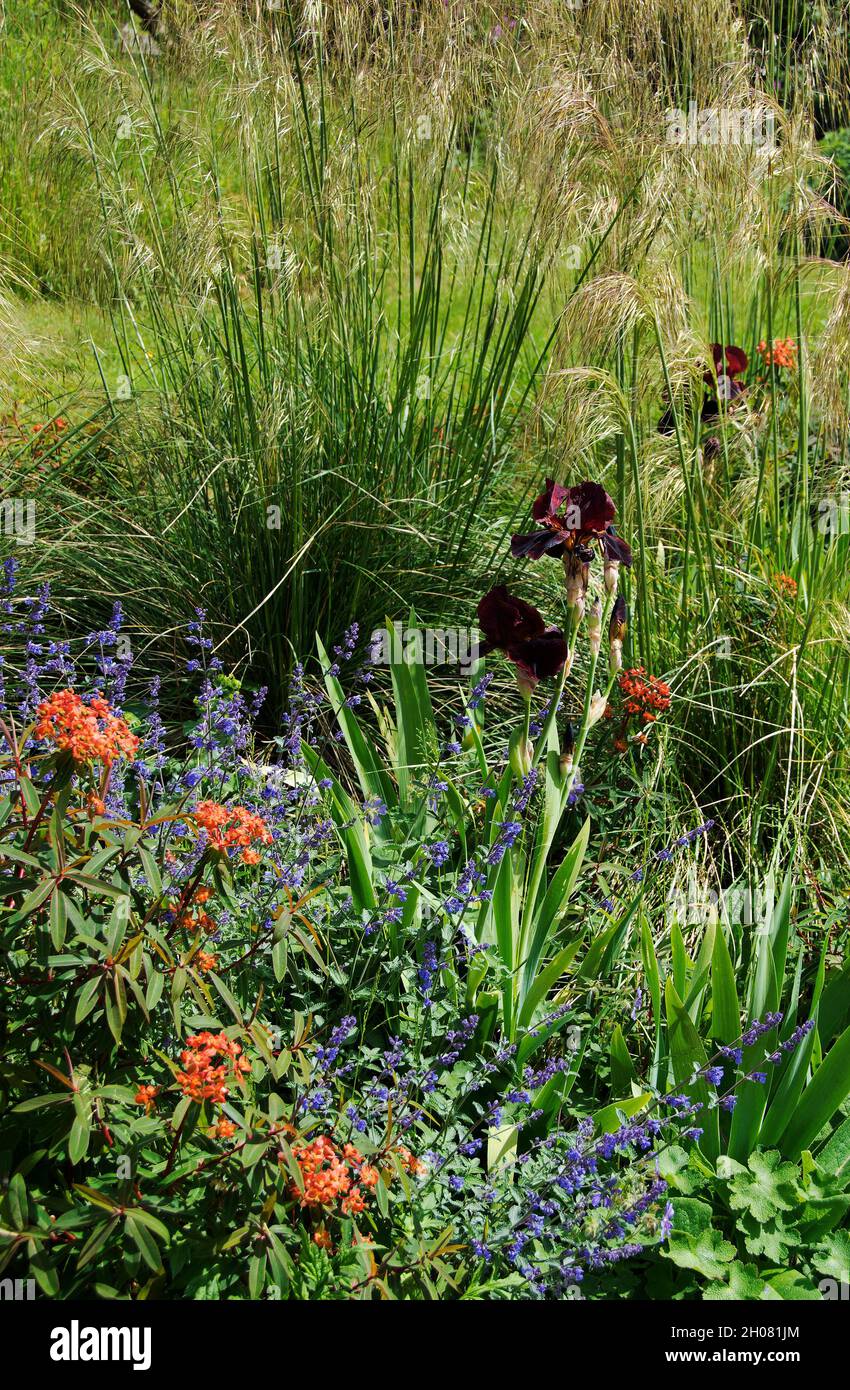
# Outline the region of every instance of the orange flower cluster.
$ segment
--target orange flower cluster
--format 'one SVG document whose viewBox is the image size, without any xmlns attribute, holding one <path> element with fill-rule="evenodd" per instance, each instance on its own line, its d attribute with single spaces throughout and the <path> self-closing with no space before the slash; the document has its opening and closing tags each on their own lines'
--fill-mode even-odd
<svg viewBox="0 0 850 1390">
<path fill-rule="evenodd" d="M 143 1084 L 138 1089 L 134 1099 L 136 1104 L 144 1106 L 146 1113 L 150 1113 L 155 1099 L 159 1092 L 159 1088 L 149 1084 Z"/>
<path fill-rule="evenodd" d="M 193 813 L 197 825 L 207 833 L 210 848 L 218 852 L 223 852 L 232 847 L 242 848 L 241 860 L 253 865 L 259 861 L 260 855 L 250 847 L 255 841 L 268 846 L 272 841 L 271 833 L 262 818 L 241 806 L 226 806 L 210 800 L 198 802 Z"/>
<path fill-rule="evenodd" d="M 212 1137 L 223 1139 L 231 1139 L 236 1132 L 237 1127 L 234 1122 L 224 1118 L 219 1120 L 210 1133 Z"/>
<path fill-rule="evenodd" d="M 99 695 L 86 702 L 71 689 L 64 689 L 38 705 L 35 731 L 36 737 L 51 741 L 61 750 L 69 753 L 75 762 L 82 763 L 99 760 L 108 765 L 118 757 L 134 758 L 139 741 L 130 731 L 124 719 L 114 714 L 107 702 Z"/>
<path fill-rule="evenodd" d="M 782 573 L 774 576 L 776 586 L 779 593 L 792 598 L 796 596 L 798 591 L 798 587 L 797 582 L 790 576 Z"/>
<path fill-rule="evenodd" d="M 667 710 L 671 701 L 671 694 L 669 686 L 656 677 L 648 676 L 642 666 L 622 671 L 618 677 L 619 685 L 625 696 L 624 709 L 627 715 L 639 716 L 646 723 L 654 722 L 658 714 Z"/>
<path fill-rule="evenodd" d="M 427 1165 L 414 1155 L 403 1145 L 397 1144 L 394 1151 L 398 1156 L 403 1166 L 407 1172 L 414 1176 L 424 1174 L 427 1170 Z"/>
<path fill-rule="evenodd" d="M 381 1176 L 379 1168 L 368 1162 L 352 1143 L 343 1144 L 341 1155 L 329 1136 L 321 1136 L 313 1140 L 293 1147 L 293 1153 L 303 1178 L 303 1193 L 297 1182 L 290 1183 L 289 1192 L 303 1208 L 310 1209 L 320 1222 L 311 1236 L 318 1248 L 333 1250 L 332 1238 L 324 1223 L 328 1215 L 357 1216 L 366 1210 L 370 1192 L 376 1188 Z M 404 1145 L 399 1144 L 390 1152 L 397 1155 L 406 1171 L 413 1175 L 427 1172 L 426 1165 L 412 1154 Z M 391 1177 L 395 1171 L 386 1154 L 383 1165 L 386 1176 Z M 338 1200 L 340 1206 L 335 1210 L 334 1205 Z"/>
<path fill-rule="evenodd" d="M 292 1184 L 291 1191 L 302 1207 L 331 1205 L 338 1197 L 345 1198 L 353 1191 L 347 1156 L 341 1157 L 328 1136 L 320 1136 L 314 1140 L 295 1149 L 294 1154 L 302 1176 L 304 1187 L 303 1193 L 296 1183 Z M 352 1147 L 347 1145 L 344 1154 Z"/>
<path fill-rule="evenodd" d="M 294 1149 L 294 1154 L 303 1178 L 304 1192 L 294 1182 L 289 1190 L 302 1207 L 329 1207 L 339 1198 L 342 1216 L 358 1215 L 365 1210 L 369 1190 L 373 1190 L 380 1179 L 380 1172 L 375 1166 L 368 1163 L 354 1145 L 346 1143 L 340 1154 L 328 1136 L 321 1136 Z"/>
<path fill-rule="evenodd" d="M 212 890 L 203 884 L 197 888 L 188 904 L 180 910 L 180 900 L 165 900 L 165 909 L 176 914 L 176 925 L 193 934 L 199 929 L 210 935 L 218 930 L 218 922 L 202 908 L 212 896 Z M 197 907 L 197 911 L 193 912 L 192 907 Z"/>
<path fill-rule="evenodd" d="M 192 962 L 201 973 L 207 973 L 215 969 L 217 964 L 218 958 L 215 954 L 202 951 L 198 951 Z"/>
<path fill-rule="evenodd" d="M 190 911 L 182 911 L 177 918 L 177 925 L 192 933 L 199 929 L 210 935 L 218 929 L 218 924 L 210 915 L 202 910 L 194 914 Z M 176 905 L 172 902 L 169 906 L 171 910 L 175 910 Z"/>
<path fill-rule="evenodd" d="M 789 337 L 785 339 L 774 339 L 771 347 L 763 339 L 758 345 L 757 350 L 762 358 L 765 367 L 769 368 L 772 364 L 779 368 L 795 369 L 797 364 L 797 345 L 793 338 Z"/>
<path fill-rule="evenodd" d="M 366 1200 L 364 1195 L 359 1187 L 355 1186 L 346 1197 L 344 1197 L 341 1204 L 341 1208 L 343 1215 L 360 1215 L 366 1208 Z"/>
<path fill-rule="evenodd" d="M 243 1075 L 251 1070 L 247 1059 L 241 1056 L 242 1049 L 239 1043 L 230 1039 L 223 1033 L 216 1035 L 205 1031 L 187 1039 L 187 1047 L 181 1054 L 183 1070 L 177 1072 L 176 1079 L 182 1090 L 183 1095 L 198 1102 L 208 1100 L 215 1104 L 223 1104 L 228 1096 L 228 1080 L 241 1081 Z M 216 1057 L 221 1057 L 222 1061 L 216 1063 Z"/>
</svg>

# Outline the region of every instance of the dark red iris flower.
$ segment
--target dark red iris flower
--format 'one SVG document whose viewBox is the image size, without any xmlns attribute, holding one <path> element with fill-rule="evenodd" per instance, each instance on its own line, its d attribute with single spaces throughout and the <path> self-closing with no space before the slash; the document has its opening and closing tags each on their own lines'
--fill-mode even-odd
<svg viewBox="0 0 850 1390">
<path fill-rule="evenodd" d="M 485 640 L 478 649 L 483 656 L 494 650 L 502 650 L 529 681 L 534 682 L 557 675 L 567 660 L 568 648 L 562 632 L 556 628 L 547 628 L 541 615 L 533 606 L 510 594 L 503 584 L 489 591 L 478 603 L 478 621 Z"/>
<path fill-rule="evenodd" d="M 734 345 L 722 345 L 714 342 L 711 346 L 714 367 L 714 371 L 706 370 L 703 380 L 712 390 L 705 398 L 701 412 L 701 419 L 705 421 L 716 419 L 720 413 L 719 399 L 723 399 L 728 405 L 744 393 L 746 389 L 743 383 L 735 379 L 746 371 L 748 364 L 748 357 L 744 350 Z"/>
<path fill-rule="evenodd" d="M 615 504 L 601 485 L 585 481 L 570 489 L 547 479 L 545 491 L 535 500 L 532 511 L 535 520 L 542 523 L 542 529 L 523 535 L 513 535 L 511 542 L 511 552 L 514 557 L 540 558 L 545 555 L 561 559 L 567 551 L 577 551 L 581 559 L 588 563 L 592 558 L 592 544 L 598 542 L 605 557 L 630 565 L 632 561 L 631 549 L 626 542 L 616 535 L 613 522 L 616 511 Z"/>
<path fill-rule="evenodd" d="M 627 623 L 627 606 L 623 595 L 618 595 L 613 606 L 609 622 L 609 641 L 624 641 Z"/>
<path fill-rule="evenodd" d="M 743 374 L 746 370 L 748 365 L 748 357 L 744 350 L 734 345 L 725 346 L 713 342 L 711 349 L 714 365 L 714 372 L 707 370 L 704 375 L 704 380 L 708 385 L 713 386 L 716 378 L 727 376 L 732 379 Z"/>
<path fill-rule="evenodd" d="M 729 403 L 743 394 L 747 388 L 737 379 L 747 371 L 748 359 L 746 352 L 738 346 L 713 343 L 711 348 L 714 370 L 706 369 L 702 378 L 711 391 L 704 398 L 701 410 L 701 420 L 706 421 L 717 419 L 720 413 L 719 398 Z M 660 434 L 667 435 L 674 433 L 675 421 L 672 407 L 668 406 L 659 419 L 657 429 Z"/>
</svg>

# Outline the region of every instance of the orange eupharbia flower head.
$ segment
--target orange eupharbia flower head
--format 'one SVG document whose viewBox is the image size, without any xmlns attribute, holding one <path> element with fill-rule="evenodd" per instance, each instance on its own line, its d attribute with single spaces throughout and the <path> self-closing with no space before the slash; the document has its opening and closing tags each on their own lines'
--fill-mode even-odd
<svg viewBox="0 0 850 1390">
<path fill-rule="evenodd" d="M 301 1183 L 290 1182 L 289 1194 L 303 1208 L 323 1208 L 328 1215 L 355 1216 L 365 1211 L 370 1195 L 380 1180 L 381 1174 L 378 1167 L 366 1161 L 358 1148 L 350 1142 L 343 1144 L 340 1152 L 329 1135 L 320 1135 L 314 1139 L 293 1145 L 292 1152 L 301 1174 Z M 424 1173 L 427 1167 L 403 1145 L 397 1145 L 394 1149 L 406 1171 L 414 1175 Z M 279 1161 L 286 1162 L 282 1153 Z"/>
<path fill-rule="evenodd" d="M 303 1193 L 297 1184 L 292 1184 L 291 1193 L 302 1206 L 330 1206 L 337 1198 L 347 1194 L 351 1187 L 351 1178 L 346 1164 L 340 1157 L 329 1137 L 320 1136 L 314 1140 L 293 1150 L 295 1158 L 301 1171 L 304 1189 Z"/>
<path fill-rule="evenodd" d="M 176 1073 L 176 1079 L 181 1088 L 183 1095 L 200 1103 L 207 1100 L 215 1104 L 223 1104 L 228 1096 L 228 1081 L 240 1082 L 243 1074 L 250 1071 L 250 1062 L 241 1056 L 242 1050 L 240 1043 L 230 1039 L 224 1033 L 214 1034 L 206 1031 L 188 1038 L 186 1047 L 181 1054 L 182 1069 Z"/>
<path fill-rule="evenodd" d="M 144 1084 L 139 1086 L 134 1099 L 136 1104 L 144 1106 L 147 1113 L 150 1113 L 155 1099 L 159 1092 L 159 1088 L 150 1084 Z"/>
<path fill-rule="evenodd" d="M 259 853 L 251 847 L 255 843 L 267 845 L 272 842 L 271 832 L 261 817 L 242 806 L 228 806 L 209 800 L 197 802 L 193 812 L 194 819 L 199 828 L 206 833 L 209 846 L 213 851 L 223 853 L 232 848 L 240 848 L 242 861 L 251 864 L 259 862 Z"/>
<path fill-rule="evenodd" d="M 358 1187 L 353 1187 L 348 1195 L 344 1197 L 341 1204 L 341 1208 L 344 1215 L 357 1215 L 365 1210 L 366 1204 L 363 1195 Z"/>
<path fill-rule="evenodd" d="M 758 345 L 757 350 L 761 357 L 765 367 L 771 366 L 794 370 L 797 364 L 797 344 L 793 338 L 788 337 L 784 339 L 776 338 L 770 347 L 763 339 Z"/>
<path fill-rule="evenodd" d="M 85 700 L 69 688 L 56 693 L 40 704 L 36 711 L 35 737 L 53 743 L 61 751 L 68 752 L 74 761 L 81 764 L 98 760 L 109 766 L 117 757 L 134 758 L 138 747 L 138 738 L 131 733 L 124 719 L 112 711 L 106 700 L 97 695 Z"/>
<path fill-rule="evenodd" d="M 404 1145 L 397 1144 L 394 1151 L 397 1155 L 406 1171 L 413 1175 L 423 1174 L 426 1170 L 426 1165 L 418 1158 Z"/>
<path fill-rule="evenodd" d="M 670 687 L 657 677 L 647 675 L 643 666 L 622 671 L 618 677 L 619 686 L 625 697 L 624 708 L 627 715 L 640 717 L 645 724 L 655 722 L 658 714 L 669 709 L 671 698 Z"/>
</svg>

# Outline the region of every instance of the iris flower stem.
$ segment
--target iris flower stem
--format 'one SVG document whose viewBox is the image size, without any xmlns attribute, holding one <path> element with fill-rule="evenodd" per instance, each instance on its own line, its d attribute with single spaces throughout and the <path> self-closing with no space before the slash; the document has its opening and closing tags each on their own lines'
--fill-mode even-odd
<svg viewBox="0 0 850 1390">
<path fill-rule="evenodd" d="M 531 694 L 531 690 L 527 689 L 523 691 L 523 703 L 524 704 L 522 742 L 521 754 L 524 763 L 526 752 L 530 739 Z"/>
<path fill-rule="evenodd" d="M 554 693 L 540 734 L 534 746 L 533 754 L 531 762 L 532 768 L 538 763 L 545 750 L 549 734 L 555 721 L 558 709 L 563 693 L 567 675 L 568 660 L 559 674 Z M 526 719 L 528 716 L 528 705 L 526 711 Z M 529 727 L 527 722 L 526 729 Z"/>
<path fill-rule="evenodd" d="M 599 657 L 598 653 L 592 653 L 588 676 L 581 722 L 576 741 L 573 758 L 573 766 L 568 775 L 562 790 L 562 796 L 565 800 L 574 786 L 590 727 L 590 711 L 593 698 L 594 688 Z M 601 621 L 601 629 L 603 640 L 605 635 L 616 596 L 616 592 L 607 594 Z M 605 693 L 606 702 L 612 691 L 617 672 L 612 672 Z"/>
<path fill-rule="evenodd" d="M 534 746 L 533 754 L 531 762 L 533 768 L 545 754 L 549 735 L 557 717 L 568 674 L 572 668 L 576 653 L 581 623 L 571 629 L 571 635 L 568 644 L 568 656 L 558 678 L 554 693 L 549 705 L 546 717 L 539 736 Z"/>
<path fill-rule="evenodd" d="M 551 730 L 556 718 L 566 681 L 568 668 L 572 668 L 581 624 L 575 628 L 570 647 L 569 657 L 559 676 L 543 727 L 534 747 L 532 766 L 536 765 L 544 755 Z M 588 719 L 593 692 L 599 653 L 591 655 L 591 662 L 589 670 L 581 723 L 574 762 L 578 767 L 579 749 L 584 747 L 589 726 Z M 601 631 L 604 637 L 617 592 L 606 595 L 605 605 L 601 619 Z M 613 678 L 609 685 L 609 692 L 613 685 Z"/>
<path fill-rule="evenodd" d="M 534 916 L 534 909 L 547 860 L 548 844 L 536 856 L 527 886 L 520 937 L 518 958 L 514 963 L 517 968 L 517 987 L 519 982 L 518 968 L 524 965 L 528 938 Z M 590 726 L 589 718 L 599 653 L 591 653 L 581 724 L 575 750 L 573 767 L 562 788 L 561 809 L 573 785 Z M 570 656 L 560 674 L 544 725 L 535 747 L 532 766 L 545 754 L 549 734 L 553 726 L 566 681 L 567 670 L 572 664 L 581 624 L 575 627 L 570 648 Z M 604 631 L 617 595 L 607 593 L 601 626 Z M 610 694 L 616 675 L 616 671 L 610 679 L 606 695 Z"/>
<path fill-rule="evenodd" d="M 569 795 L 580 767 L 580 760 L 582 756 L 588 732 L 591 726 L 588 721 L 587 715 L 584 715 L 582 725 L 576 743 L 573 766 L 564 785 L 563 792 L 564 797 Z M 604 693 L 606 704 L 613 690 L 617 673 L 613 672 L 610 677 Z"/>
</svg>

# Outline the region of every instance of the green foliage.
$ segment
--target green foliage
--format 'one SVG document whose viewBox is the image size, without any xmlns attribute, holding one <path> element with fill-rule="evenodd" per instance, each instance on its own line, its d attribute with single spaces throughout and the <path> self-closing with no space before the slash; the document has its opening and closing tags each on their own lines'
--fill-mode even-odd
<svg viewBox="0 0 850 1390">
<path fill-rule="evenodd" d="M 784 1161 L 776 1150 L 752 1153 L 747 1166 L 722 1156 L 714 1172 L 674 1147 L 662 1160 L 662 1169 L 674 1192 L 672 1232 L 664 1255 L 679 1272 L 673 1274 L 672 1296 L 690 1296 L 695 1290 L 704 1299 L 818 1299 L 824 1296 L 822 1280 L 848 1281 L 846 1232 L 835 1229 L 845 1218 L 850 1202 L 848 1177 L 806 1154 L 800 1164 Z"/>
</svg>

